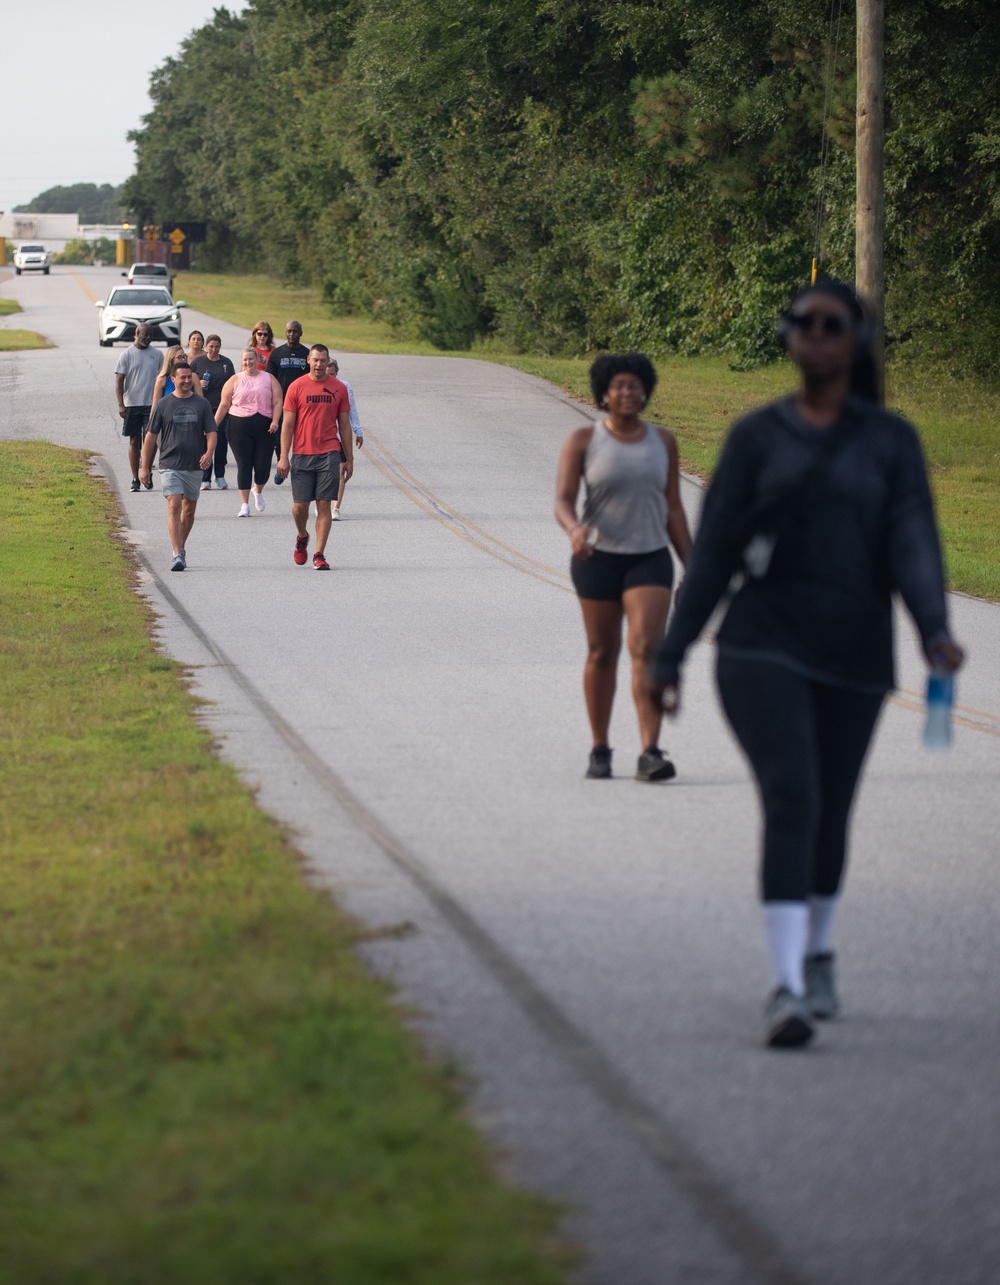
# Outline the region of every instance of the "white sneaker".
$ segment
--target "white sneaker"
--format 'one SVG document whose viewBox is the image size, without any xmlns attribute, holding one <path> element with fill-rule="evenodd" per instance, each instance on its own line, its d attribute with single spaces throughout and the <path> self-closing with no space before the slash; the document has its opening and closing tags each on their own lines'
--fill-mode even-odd
<svg viewBox="0 0 1000 1285">
<path fill-rule="evenodd" d="M 224 490 L 228 489 L 228 484 L 225 479 L 226 478 L 219 476 L 221 477 L 216 478 L 215 485 L 217 490 Z"/>
<path fill-rule="evenodd" d="M 212 489 L 211 482 L 209 481 L 203 481 L 201 484 L 201 491 L 208 491 Z"/>
<path fill-rule="evenodd" d="M 237 517 L 249 517 L 249 503 L 242 503 Z"/>
<path fill-rule="evenodd" d="M 261 512 L 265 511 L 266 505 L 263 495 L 261 491 L 253 491 L 254 504 L 257 512 Z"/>
<path fill-rule="evenodd" d="M 334 507 L 331 513 L 331 517 L 333 521 L 337 521 L 341 520 L 341 515 L 339 507 Z"/>
</svg>

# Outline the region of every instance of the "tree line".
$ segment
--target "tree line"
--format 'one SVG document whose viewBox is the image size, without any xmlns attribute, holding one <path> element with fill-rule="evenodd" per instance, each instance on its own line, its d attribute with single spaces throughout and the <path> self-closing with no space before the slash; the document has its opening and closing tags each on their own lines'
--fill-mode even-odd
<svg viewBox="0 0 1000 1285">
<path fill-rule="evenodd" d="M 13 208 L 13 213 L 76 213 L 81 224 L 107 224 L 118 223 L 122 216 L 121 189 L 110 184 L 78 183 L 76 184 L 55 186 L 45 190 L 27 203 Z"/>
<path fill-rule="evenodd" d="M 626 346 L 661 352 L 726 351 L 737 365 L 774 356 L 773 319 L 792 288 L 806 278 L 815 248 L 821 190 L 821 268 L 851 278 L 854 252 L 854 9 L 837 0 L 596 0 L 254 0 L 239 16 L 221 8 L 151 76 L 152 110 L 132 136 L 138 161 L 122 197 L 145 220 L 204 219 L 211 231 L 201 263 L 218 268 L 261 270 L 318 286 L 334 309 L 374 314 L 443 348 L 461 349 L 488 335 L 522 350 L 569 354 Z M 893 0 L 887 7 L 887 326 L 896 352 L 938 357 L 988 374 L 1000 316 L 1000 30 L 993 0 Z"/>
</svg>

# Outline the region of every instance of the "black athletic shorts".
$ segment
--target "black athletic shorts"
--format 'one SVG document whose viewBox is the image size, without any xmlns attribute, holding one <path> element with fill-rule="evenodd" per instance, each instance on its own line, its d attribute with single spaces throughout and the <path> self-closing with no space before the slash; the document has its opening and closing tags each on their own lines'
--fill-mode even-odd
<svg viewBox="0 0 1000 1285">
<path fill-rule="evenodd" d="M 290 460 L 290 470 L 293 503 L 307 503 L 315 500 L 326 501 L 336 501 L 339 492 L 340 476 L 340 464 L 346 459 L 342 451 L 333 451 L 315 455 L 293 455 Z"/>
<path fill-rule="evenodd" d="M 147 427 L 151 413 L 151 406 L 128 406 L 122 424 L 122 432 L 123 436 L 131 437 L 137 435 L 143 435 Z"/>
<path fill-rule="evenodd" d="M 636 554 L 619 554 L 596 550 L 586 560 L 572 556 L 570 566 L 571 576 L 578 596 L 583 599 L 602 601 L 620 601 L 624 592 L 631 588 L 654 585 L 670 589 L 673 584 L 673 563 L 669 548 L 665 546 L 651 552 Z"/>
</svg>

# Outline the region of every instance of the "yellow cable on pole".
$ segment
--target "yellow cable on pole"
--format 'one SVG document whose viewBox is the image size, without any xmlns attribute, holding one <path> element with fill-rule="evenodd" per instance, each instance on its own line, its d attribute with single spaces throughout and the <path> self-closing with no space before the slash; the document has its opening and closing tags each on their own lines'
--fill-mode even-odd
<svg viewBox="0 0 1000 1285">
<path fill-rule="evenodd" d="M 815 286 L 818 276 L 818 257 L 813 257 L 812 262 L 810 284 Z"/>
</svg>

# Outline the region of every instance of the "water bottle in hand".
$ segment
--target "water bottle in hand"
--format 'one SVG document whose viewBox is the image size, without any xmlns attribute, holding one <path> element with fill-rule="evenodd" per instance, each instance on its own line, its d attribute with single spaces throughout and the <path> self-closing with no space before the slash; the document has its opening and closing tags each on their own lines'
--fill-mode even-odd
<svg viewBox="0 0 1000 1285">
<path fill-rule="evenodd" d="M 937 750 L 944 750 L 949 748 L 952 742 L 952 709 L 954 701 L 954 676 L 941 669 L 933 668 L 928 675 L 926 704 L 927 714 L 923 737 L 924 746 L 928 749 Z"/>
</svg>

